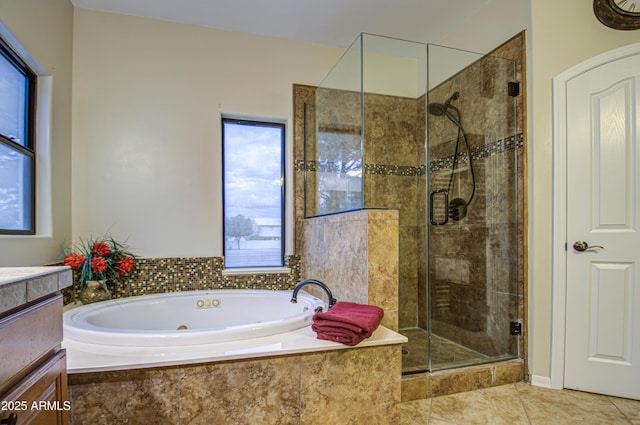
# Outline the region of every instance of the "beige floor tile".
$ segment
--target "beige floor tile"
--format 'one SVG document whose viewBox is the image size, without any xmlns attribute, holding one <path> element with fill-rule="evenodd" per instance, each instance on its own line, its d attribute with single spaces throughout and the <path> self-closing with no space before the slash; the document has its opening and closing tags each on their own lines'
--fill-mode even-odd
<svg viewBox="0 0 640 425">
<path fill-rule="evenodd" d="M 629 425 L 629 421 L 607 396 L 568 390 L 552 390 L 523 384 L 516 386 L 525 409 L 532 425 L 573 425 L 577 424 L 586 425 Z"/>
<path fill-rule="evenodd" d="M 628 419 L 632 421 L 637 421 L 631 423 L 636 423 L 640 424 L 640 401 L 636 400 L 626 399 L 611 397 L 610 399 L 614 404 L 626 417 Z"/>
<path fill-rule="evenodd" d="M 567 390 L 558 391 L 529 385 L 524 383 L 518 383 L 468 392 L 401 403 L 401 425 L 505 425 L 640 425 L 640 401 L 611 397 L 583 392 Z"/>
<path fill-rule="evenodd" d="M 431 399 L 421 399 L 418 400 L 401 403 L 400 411 L 401 419 L 401 425 L 427 425 L 431 406 Z"/>
<path fill-rule="evenodd" d="M 442 425 L 446 424 L 467 425 L 529 425 L 528 419 L 520 401 L 518 392 L 512 384 L 503 386 L 432 398 L 431 411 L 429 425 Z"/>
</svg>

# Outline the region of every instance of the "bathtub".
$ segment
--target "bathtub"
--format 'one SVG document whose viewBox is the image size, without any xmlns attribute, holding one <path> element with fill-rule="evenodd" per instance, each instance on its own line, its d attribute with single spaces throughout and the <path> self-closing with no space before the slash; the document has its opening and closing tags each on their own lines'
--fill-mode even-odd
<svg viewBox="0 0 640 425">
<path fill-rule="evenodd" d="M 83 343 L 107 346 L 142 347 L 160 347 L 189 346 L 252 339 L 289 332 L 311 325 L 314 312 L 317 308 L 328 309 L 325 302 L 308 294 L 299 293 L 297 304 L 290 303 L 291 291 L 250 290 L 209 290 L 168 293 L 121 298 L 83 306 L 66 311 L 63 316 L 64 339 Z"/>
</svg>

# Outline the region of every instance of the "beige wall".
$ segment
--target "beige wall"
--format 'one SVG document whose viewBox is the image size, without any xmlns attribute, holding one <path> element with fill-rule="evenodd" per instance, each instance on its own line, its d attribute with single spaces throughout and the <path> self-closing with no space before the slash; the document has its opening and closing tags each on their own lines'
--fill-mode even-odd
<svg viewBox="0 0 640 425">
<path fill-rule="evenodd" d="M 530 90 L 532 101 L 530 112 L 530 195 L 529 199 L 530 231 L 530 262 L 531 360 L 531 373 L 545 378 L 550 376 L 552 267 L 552 195 L 553 191 L 552 176 L 552 80 L 554 76 L 589 58 L 617 47 L 640 41 L 640 31 L 623 32 L 610 29 L 599 23 L 593 15 L 591 1 L 577 0 L 531 0 L 532 17 L 531 48 L 529 53 L 530 73 Z"/>
<path fill-rule="evenodd" d="M 39 67 L 38 74 L 51 78 L 51 110 L 50 125 L 44 131 L 49 133 L 49 144 L 50 154 L 42 159 L 50 164 L 50 177 L 47 177 L 47 164 L 38 163 L 37 173 L 46 183 L 38 186 L 37 200 L 40 218 L 36 236 L 0 236 L 0 266 L 38 265 L 48 263 L 57 258 L 60 245 L 71 236 L 71 95 L 73 8 L 69 0 L 2 0 L 0 4 L 0 26 L 28 52 Z M 41 152 L 45 151 L 41 132 L 37 142 Z M 51 200 L 47 201 L 51 192 Z M 39 98 L 41 105 L 43 98 Z"/>
<path fill-rule="evenodd" d="M 439 40 L 429 40 L 429 42 L 445 46 L 481 53 L 489 52 L 515 35 L 530 27 L 530 4 L 535 0 L 490 0 L 473 16 L 464 21 L 460 22 Z"/>
<path fill-rule="evenodd" d="M 286 119 L 292 134 L 292 83 L 318 84 L 344 52 L 340 49 L 142 18 L 76 9 L 74 38 L 73 157 L 73 236 L 77 237 L 108 232 L 127 240 L 139 255 L 147 257 L 222 256 L 220 113 L 271 118 Z"/>
</svg>

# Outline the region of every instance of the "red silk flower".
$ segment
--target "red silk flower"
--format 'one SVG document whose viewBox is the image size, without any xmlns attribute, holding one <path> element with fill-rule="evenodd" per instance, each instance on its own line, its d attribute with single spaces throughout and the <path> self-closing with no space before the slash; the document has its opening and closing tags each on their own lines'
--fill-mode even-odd
<svg viewBox="0 0 640 425">
<path fill-rule="evenodd" d="M 125 257 L 120 258 L 116 264 L 116 269 L 119 275 L 123 275 L 127 273 L 134 268 L 134 261 L 132 257 L 125 256 Z"/>
<path fill-rule="evenodd" d="M 92 254 L 98 255 L 99 257 L 103 257 L 107 256 L 111 253 L 111 249 L 110 248 L 106 243 L 102 242 L 97 242 L 93 244 L 92 249 Z"/>
<path fill-rule="evenodd" d="M 106 270 L 107 266 L 107 262 L 104 258 L 100 257 L 95 257 L 91 259 L 91 263 L 92 271 L 95 273 L 102 273 Z"/>
<path fill-rule="evenodd" d="M 72 254 L 67 255 L 64 260 L 64 265 L 69 266 L 73 269 L 77 269 L 81 268 L 84 264 L 86 259 L 84 255 L 79 254 L 75 253 L 70 253 Z"/>
</svg>

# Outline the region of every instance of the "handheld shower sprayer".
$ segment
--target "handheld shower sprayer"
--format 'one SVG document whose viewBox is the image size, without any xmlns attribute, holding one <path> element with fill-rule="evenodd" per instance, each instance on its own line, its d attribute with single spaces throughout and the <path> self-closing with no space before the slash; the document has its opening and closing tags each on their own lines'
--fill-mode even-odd
<svg viewBox="0 0 640 425">
<path fill-rule="evenodd" d="M 469 205 L 474 197 L 476 189 L 476 183 L 470 146 L 468 139 L 461 122 L 461 115 L 459 110 L 450 103 L 459 98 L 459 92 L 455 91 L 443 104 L 437 103 L 431 103 L 427 105 L 428 113 L 434 116 L 445 116 L 458 127 L 458 132 L 452 166 L 447 192 L 451 191 L 454 175 L 458 161 L 459 145 L 461 137 L 464 140 L 467 153 L 472 181 L 472 191 L 468 201 L 461 198 L 456 198 L 449 202 L 447 206 L 447 217 L 455 221 L 459 221 L 467 215 Z"/>
</svg>

